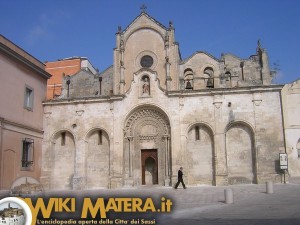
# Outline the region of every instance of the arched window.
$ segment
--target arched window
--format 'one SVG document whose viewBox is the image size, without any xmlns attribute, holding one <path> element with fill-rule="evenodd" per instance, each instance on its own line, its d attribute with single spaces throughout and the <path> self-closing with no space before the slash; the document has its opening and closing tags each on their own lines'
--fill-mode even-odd
<svg viewBox="0 0 300 225">
<path fill-rule="evenodd" d="M 102 130 L 98 130 L 98 145 L 102 145 L 103 144 L 102 137 L 103 137 Z"/>
<path fill-rule="evenodd" d="M 206 87 L 210 88 L 214 88 L 214 70 L 210 67 L 206 67 L 204 70 L 204 76 L 207 80 Z"/>
<path fill-rule="evenodd" d="M 231 74 L 228 70 L 225 74 L 225 77 L 226 81 L 230 81 L 231 79 Z"/>
<path fill-rule="evenodd" d="M 62 132 L 61 135 L 61 146 L 65 146 L 66 134 L 66 132 Z"/>
<path fill-rule="evenodd" d="M 196 126 L 195 129 L 195 140 L 200 140 L 200 133 L 199 126 Z"/>
<path fill-rule="evenodd" d="M 230 72 L 228 71 L 226 72 L 225 73 L 225 77 L 226 87 L 232 87 L 232 82 L 231 84 L 232 80 L 232 76 Z"/>
<path fill-rule="evenodd" d="M 192 69 L 188 68 L 186 69 L 185 69 L 184 73 L 184 77 L 185 89 L 193 89 L 193 85 L 194 73 Z"/>
</svg>

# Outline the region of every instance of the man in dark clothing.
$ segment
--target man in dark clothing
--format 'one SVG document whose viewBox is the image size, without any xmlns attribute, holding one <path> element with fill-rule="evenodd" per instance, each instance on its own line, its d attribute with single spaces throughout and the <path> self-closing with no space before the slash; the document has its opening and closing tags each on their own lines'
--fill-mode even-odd
<svg viewBox="0 0 300 225">
<path fill-rule="evenodd" d="M 183 171 L 182 173 L 183 167 L 179 167 L 181 168 L 178 170 L 178 182 L 176 184 L 174 188 L 177 189 L 177 188 L 180 182 L 181 183 L 182 183 L 183 188 L 186 189 L 183 179 Z"/>
</svg>

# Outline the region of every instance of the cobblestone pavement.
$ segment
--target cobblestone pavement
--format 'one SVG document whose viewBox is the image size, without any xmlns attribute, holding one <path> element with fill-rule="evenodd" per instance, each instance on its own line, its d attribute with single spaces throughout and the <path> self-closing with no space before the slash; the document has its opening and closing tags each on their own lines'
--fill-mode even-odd
<svg viewBox="0 0 300 225">
<path fill-rule="evenodd" d="M 155 213 L 139 214 L 134 218 L 145 218 L 150 221 L 155 219 L 155 224 L 164 225 L 190 225 L 198 224 L 219 225 L 235 225 L 239 224 L 243 225 L 254 224 L 260 225 L 265 224 L 275 225 L 284 224 L 289 225 L 300 224 L 300 184 L 274 184 L 274 193 L 270 194 L 266 194 L 266 185 L 237 185 L 222 187 L 201 186 L 197 187 L 189 187 L 186 189 L 174 189 L 170 187 L 148 186 L 136 188 L 108 190 L 103 189 L 86 191 L 52 192 L 47 192 L 45 196 L 55 196 L 64 195 L 82 197 L 82 196 L 95 197 L 151 197 L 156 201 L 160 201 L 161 196 L 172 200 L 173 206 L 171 213 Z M 224 189 L 231 189 L 233 192 L 233 204 L 225 204 Z M 117 218 L 132 218 L 132 214 L 119 214 Z M 0 198 L 5 196 L 6 192 L 0 192 Z"/>
</svg>

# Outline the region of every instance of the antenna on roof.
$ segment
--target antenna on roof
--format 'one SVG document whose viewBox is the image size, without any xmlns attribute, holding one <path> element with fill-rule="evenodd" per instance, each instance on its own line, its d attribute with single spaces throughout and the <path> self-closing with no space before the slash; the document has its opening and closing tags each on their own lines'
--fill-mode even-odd
<svg viewBox="0 0 300 225">
<path fill-rule="evenodd" d="M 147 8 L 147 7 L 144 3 L 140 8 L 142 13 L 145 13 Z"/>
</svg>

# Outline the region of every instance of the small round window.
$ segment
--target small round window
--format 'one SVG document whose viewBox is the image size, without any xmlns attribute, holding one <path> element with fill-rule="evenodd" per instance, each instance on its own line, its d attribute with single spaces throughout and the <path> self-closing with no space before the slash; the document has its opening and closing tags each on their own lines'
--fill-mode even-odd
<svg viewBox="0 0 300 225">
<path fill-rule="evenodd" d="M 148 55 L 144 55 L 141 59 L 140 63 L 142 67 L 146 68 L 150 68 L 153 64 L 153 59 L 152 57 Z"/>
</svg>

